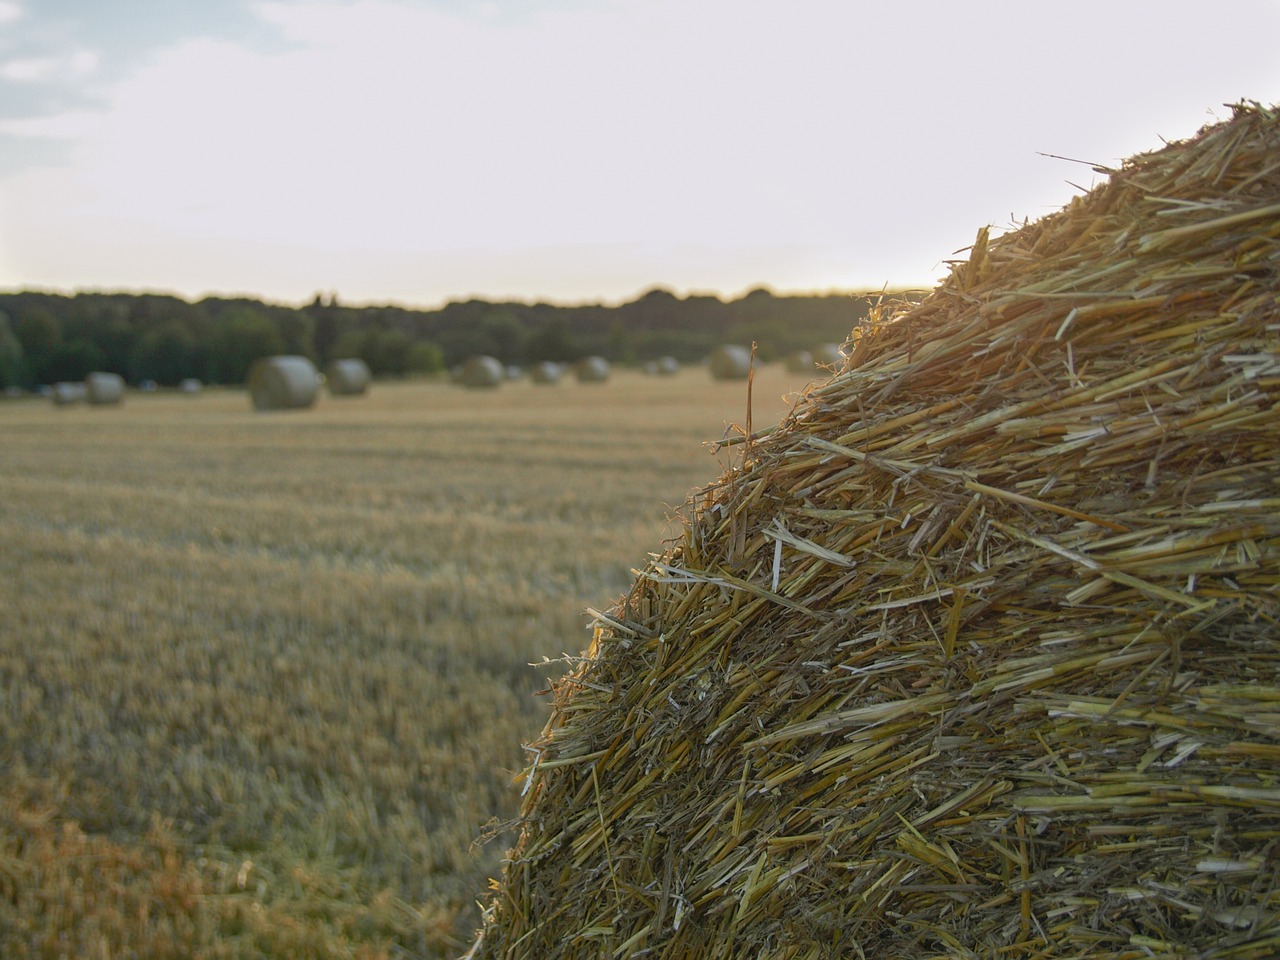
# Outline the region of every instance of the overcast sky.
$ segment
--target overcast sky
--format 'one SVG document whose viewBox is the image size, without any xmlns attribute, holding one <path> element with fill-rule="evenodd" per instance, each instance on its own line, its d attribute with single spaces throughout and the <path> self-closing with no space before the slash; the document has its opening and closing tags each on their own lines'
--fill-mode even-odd
<svg viewBox="0 0 1280 960">
<path fill-rule="evenodd" d="M 1000 228 L 1054 211 L 1102 178 L 1091 169 L 1190 135 L 1241 99 L 1280 103 L 1280 2 L 1274 0 L 1079 0 L 1057 3 L 902 0 L 0 0 L 0 289 L 165 291 L 187 296 L 244 293 L 288 303 L 335 291 L 344 302 L 430 305 L 463 298 L 617 302 L 653 286 L 733 296 L 760 284 L 780 292 L 934 284 L 984 223 Z"/>
</svg>

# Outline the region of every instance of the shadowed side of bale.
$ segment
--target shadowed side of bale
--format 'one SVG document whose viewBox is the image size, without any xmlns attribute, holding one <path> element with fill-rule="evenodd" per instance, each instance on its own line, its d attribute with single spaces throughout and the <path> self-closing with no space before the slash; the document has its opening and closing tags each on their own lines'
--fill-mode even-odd
<svg viewBox="0 0 1280 960">
<path fill-rule="evenodd" d="M 320 376 L 314 364 L 307 357 L 288 355 L 262 358 L 251 364 L 247 379 L 247 383 L 253 405 L 256 410 L 265 411 L 308 408 L 314 404 L 319 390 Z"/>
<path fill-rule="evenodd" d="M 591 647 L 555 689 L 554 711 L 524 773 L 521 831 L 472 956 L 499 958 L 627 956 L 694 957 L 1273 957 L 1280 954 L 1280 186 L 1280 122 L 1271 110 L 1241 106 L 1231 121 L 1127 163 L 1106 183 L 1059 213 L 993 241 L 983 229 L 968 256 L 925 301 L 871 316 L 840 374 L 813 389 L 778 429 L 742 448 L 740 466 L 690 499 L 682 541 L 639 573 L 632 590 L 598 620 Z"/>
</svg>

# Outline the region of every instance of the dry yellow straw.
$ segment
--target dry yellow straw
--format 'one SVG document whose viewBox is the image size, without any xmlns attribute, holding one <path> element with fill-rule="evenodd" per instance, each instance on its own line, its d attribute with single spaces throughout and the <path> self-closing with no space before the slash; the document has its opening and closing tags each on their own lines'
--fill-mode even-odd
<svg viewBox="0 0 1280 960">
<path fill-rule="evenodd" d="M 555 709 L 526 773 L 520 834 L 471 955 L 485 958 L 1172 957 L 1280 957 L 1280 156 L 1280 122 L 1272 109 L 1240 104 L 1231 120 L 1124 164 L 1105 184 L 1057 213 L 999 238 L 983 230 L 969 255 L 924 302 L 887 307 L 853 335 L 845 368 L 809 393 L 779 429 L 754 438 L 740 468 L 690 498 L 683 540 L 640 572 L 631 591 L 598 619 L 591 650 L 555 688 Z"/>
</svg>

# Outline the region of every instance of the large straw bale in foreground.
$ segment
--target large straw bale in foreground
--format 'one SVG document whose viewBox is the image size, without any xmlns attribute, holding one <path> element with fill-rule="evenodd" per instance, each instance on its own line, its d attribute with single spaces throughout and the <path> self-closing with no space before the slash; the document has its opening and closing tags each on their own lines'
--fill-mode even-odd
<svg viewBox="0 0 1280 960">
<path fill-rule="evenodd" d="M 1280 171 L 1280 123 L 1271 111 L 1240 107 L 1234 120 L 1127 163 L 1105 184 L 1060 212 L 993 241 L 982 231 L 970 254 L 926 300 L 858 330 L 842 371 L 812 391 L 775 432 L 740 447 L 742 465 L 690 500 L 685 534 L 599 622 L 590 650 L 556 686 L 553 716 L 529 755 L 521 830 L 473 955 L 498 958 L 1274 957 L 1280 955 Z"/>
</svg>

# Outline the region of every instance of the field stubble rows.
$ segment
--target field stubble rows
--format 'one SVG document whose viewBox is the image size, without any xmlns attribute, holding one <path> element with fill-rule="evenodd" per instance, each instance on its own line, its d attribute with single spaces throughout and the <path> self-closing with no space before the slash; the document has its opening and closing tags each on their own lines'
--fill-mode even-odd
<svg viewBox="0 0 1280 960">
<path fill-rule="evenodd" d="M 584 607 L 607 605 L 676 527 L 671 519 L 691 489 L 718 476 L 730 453 L 713 458 L 706 446 L 746 421 L 746 387 L 688 369 L 672 379 L 620 373 L 608 385 L 506 385 L 497 391 L 467 391 L 432 382 L 378 384 L 367 398 L 330 399 L 302 413 L 254 414 L 240 391 L 130 397 L 122 408 L 59 408 L 29 400 L 0 405 L 0 610 L 0 767 L 0 954 L 35 958 L 94 950 L 180 956 L 450 956 L 476 923 L 474 903 L 503 853 L 503 838 L 476 846 L 486 823 L 514 815 L 523 743 L 539 731 L 548 707 L 534 694 L 558 668 L 528 666 L 586 646 Z M 767 366 L 755 375 L 754 423 L 776 423 L 805 379 Z"/>
</svg>

